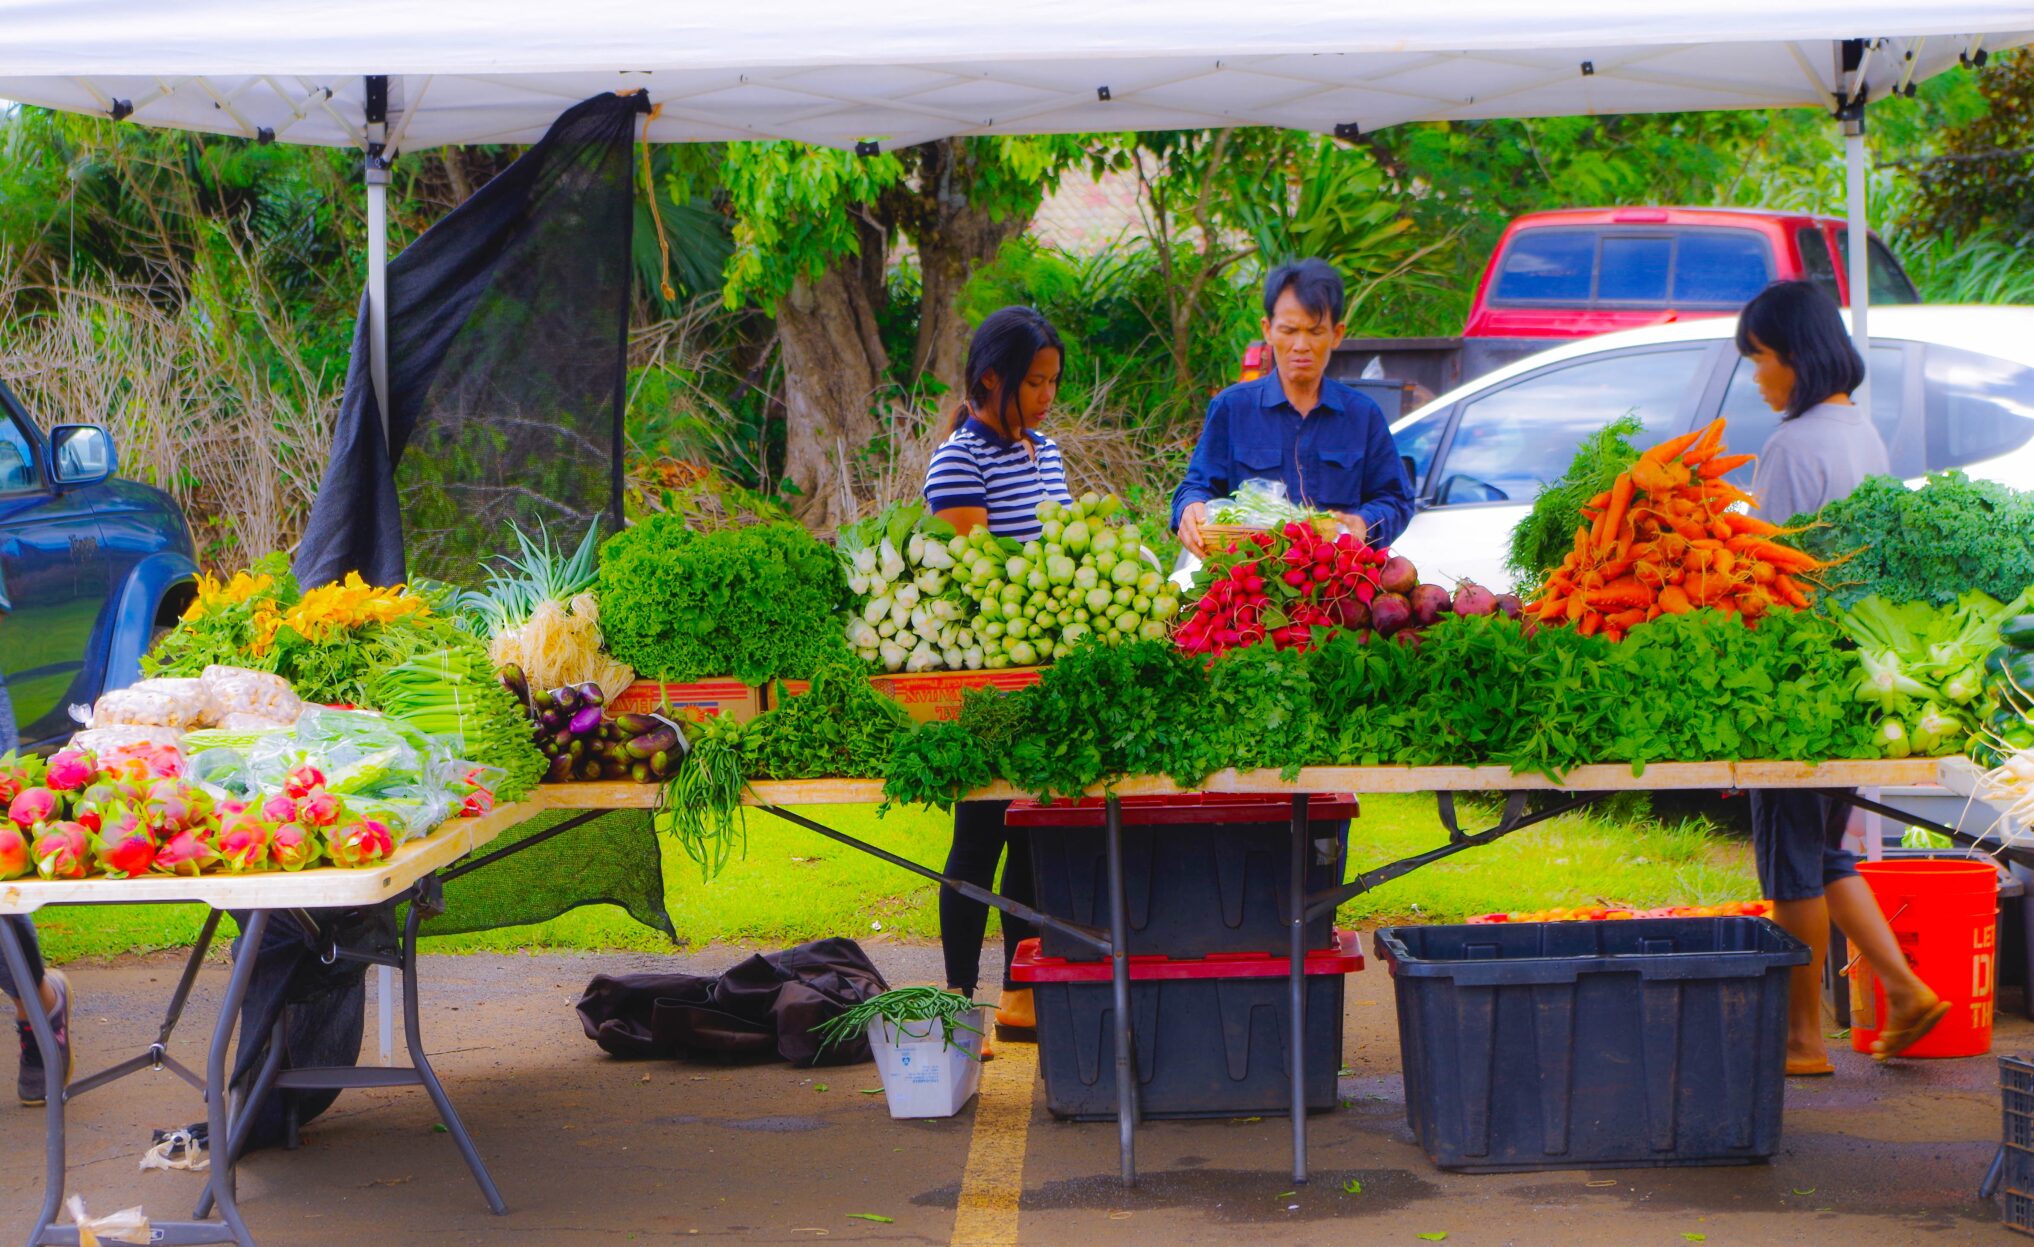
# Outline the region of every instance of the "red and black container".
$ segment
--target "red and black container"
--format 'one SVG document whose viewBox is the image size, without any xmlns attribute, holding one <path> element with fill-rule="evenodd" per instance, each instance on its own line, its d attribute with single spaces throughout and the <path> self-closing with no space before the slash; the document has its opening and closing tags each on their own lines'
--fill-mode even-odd
<svg viewBox="0 0 2034 1247">
<path fill-rule="evenodd" d="M 1291 1093 L 1288 1054 L 1290 963 L 1285 953 L 1231 953 L 1180 959 L 1140 954 L 1129 959 L 1132 1030 L 1140 1111 L 1145 1118 L 1287 1116 Z M 1097 1120 L 1117 1117 L 1111 969 L 1108 961 L 1078 961 L 1041 955 L 1037 939 L 1020 944 L 1011 977 L 1032 989 L 1038 1021 L 1039 1057 L 1050 1113 L 1062 1119 Z M 1327 948 L 1306 955 L 1305 1104 L 1310 1113 L 1334 1107 L 1340 1059 L 1346 976 L 1364 967 L 1357 935 L 1335 931 Z"/>
</svg>

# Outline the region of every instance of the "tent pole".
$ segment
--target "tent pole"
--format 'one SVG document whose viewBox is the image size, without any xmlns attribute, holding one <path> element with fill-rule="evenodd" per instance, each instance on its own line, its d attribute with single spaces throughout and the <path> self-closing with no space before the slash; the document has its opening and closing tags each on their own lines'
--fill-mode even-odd
<svg viewBox="0 0 2034 1247">
<path fill-rule="evenodd" d="M 1870 415 L 1869 263 L 1869 227 L 1867 207 L 1867 175 L 1865 141 L 1865 110 L 1868 88 L 1862 77 L 1864 40 L 1849 40 L 1837 45 L 1840 93 L 1837 113 L 1844 137 L 1846 166 L 1847 267 L 1852 338 L 1860 359 L 1866 362 L 1866 380 L 1852 395 L 1853 401 Z"/>
<path fill-rule="evenodd" d="M 387 345 L 387 192 L 390 168 L 386 153 L 388 98 L 388 77 L 370 75 L 366 80 L 365 112 L 367 144 L 362 167 L 367 209 L 367 297 L 370 382 L 376 403 L 385 447 L 389 447 L 390 421 Z M 379 1064 L 386 1067 L 394 1064 L 394 1019 L 397 1005 L 392 968 L 383 964 L 376 972 L 377 1047 Z"/>
</svg>

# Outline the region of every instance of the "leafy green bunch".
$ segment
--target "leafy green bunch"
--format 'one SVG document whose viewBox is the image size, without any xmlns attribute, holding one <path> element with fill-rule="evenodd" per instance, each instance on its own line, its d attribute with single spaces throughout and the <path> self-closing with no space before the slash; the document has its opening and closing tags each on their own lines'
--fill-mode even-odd
<svg viewBox="0 0 2034 1247">
<path fill-rule="evenodd" d="M 673 515 L 651 516 L 603 543 L 596 590 L 602 631 L 610 655 L 646 674 L 680 682 L 730 676 L 749 684 L 811 677 L 822 663 L 846 651 L 833 615 L 844 605 L 846 587 L 836 555 L 801 526 L 791 523 L 771 523 L 705 532 L 692 531 Z"/>
<path fill-rule="evenodd" d="M 1958 470 L 1932 475 L 1921 489 L 1910 489 L 1894 477 L 1870 477 L 1846 498 L 1828 504 L 1817 517 L 1797 516 L 1789 528 L 1819 520 L 1796 538 L 1802 549 L 1822 560 L 1843 562 L 1826 575 L 1832 591 L 1823 597 L 1848 608 L 1874 593 L 1893 603 L 1923 601 L 1940 607 L 1954 604 L 1966 590 L 1977 589 L 2004 603 L 2015 599 L 2034 582 L 2034 492 L 2016 491 L 1996 482 L 1972 480 Z"/>
<path fill-rule="evenodd" d="M 1611 488 L 1619 474 L 1630 468 L 1640 453 L 1631 441 L 1645 433 L 1638 417 L 1628 414 L 1584 439 L 1564 475 L 1539 490 L 1528 516 L 1512 530 L 1505 565 L 1521 598 L 1537 597 L 1549 571 L 1560 564 L 1565 553 L 1572 547 L 1583 506 L 1593 497 Z"/>
<path fill-rule="evenodd" d="M 882 775 L 899 738 L 911 730 L 911 720 L 900 704 L 873 689 L 861 664 L 843 656 L 818 668 L 806 693 L 790 697 L 744 726 L 741 736 L 744 775 L 750 780 L 789 780 L 838 776 L 869 777 Z"/>
</svg>

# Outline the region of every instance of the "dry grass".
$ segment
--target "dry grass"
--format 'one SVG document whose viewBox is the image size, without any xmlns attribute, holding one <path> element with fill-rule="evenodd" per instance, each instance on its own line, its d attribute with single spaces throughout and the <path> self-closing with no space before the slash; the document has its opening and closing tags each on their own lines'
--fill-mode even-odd
<svg viewBox="0 0 2034 1247">
<path fill-rule="evenodd" d="M 44 429 L 60 423 L 102 423 L 115 437 L 123 476 L 163 488 L 184 508 L 206 563 L 233 567 L 269 551 L 294 549 L 323 473 L 338 405 L 338 385 L 303 368 L 301 351 L 289 349 L 291 328 L 268 313 L 271 301 L 256 294 L 251 310 L 288 365 L 278 377 L 228 328 L 206 313 L 198 297 L 167 311 L 135 292 L 111 288 L 29 288 L 10 270 L 0 269 L 0 372 Z M 255 269 L 240 256 L 242 287 L 259 289 Z"/>
</svg>

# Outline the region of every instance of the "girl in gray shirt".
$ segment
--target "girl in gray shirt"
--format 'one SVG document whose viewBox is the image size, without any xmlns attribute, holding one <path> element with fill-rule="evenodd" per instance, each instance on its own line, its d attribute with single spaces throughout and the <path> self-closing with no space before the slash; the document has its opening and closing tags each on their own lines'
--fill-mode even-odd
<svg viewBox="0 0 2034 1247">
<path fill-rule="evenodd" d="M 1820 987 L 1832 918 L 1878 977 L 1885 990 L 1886 1011 L 1872 1052 L 1882 1061 L 1917 1043 L 1950 1009 L 1912 971 L 1867 884 L 1857 875 L 1855 856 L 1841 847 L 1851 808 L 1842 790 L 1772 789 L 1751 793 L 1755 857 L 1763 891 L 1774 903 L 1774 919 L 1812 949 L 1811 962 L 1792 971 L 1786 1069 L 1790 1077 L 1833 1074 L 1824 1040 Z M 1852 492 L 1866 476 L 1888 472 L 1888 454 L 1868 417 L 1849 397 L 1864 381 L 1865 369 L 1833 300 L 1812 283 L 1776 282 L 1745 306 L 1736 332 L 1737 348 L 1754 366 L 1754 379 L 1767 404 L 1784 416 L 1761 451 L 1753 486 L 1762 518 L 1782 524 L 1797 514 L 1811 514 Z"/>
</svg>

